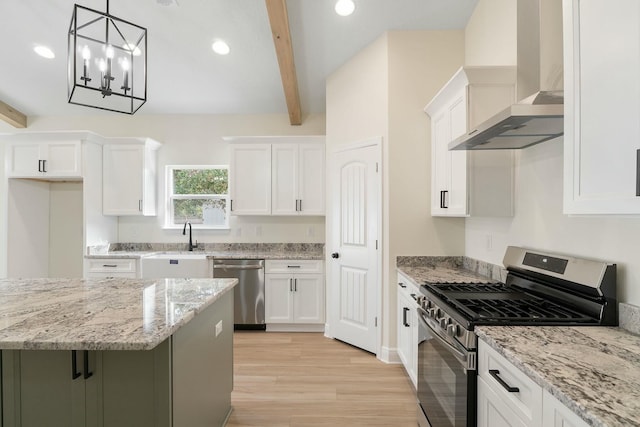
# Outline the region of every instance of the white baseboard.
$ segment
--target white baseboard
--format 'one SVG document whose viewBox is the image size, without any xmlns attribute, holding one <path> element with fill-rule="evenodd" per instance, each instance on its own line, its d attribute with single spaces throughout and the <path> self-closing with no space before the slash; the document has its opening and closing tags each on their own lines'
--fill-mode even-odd
<svg viewBox="0 0 640 427">
<path fill-rule="evenodd" d="M 266 332 L 324 332 L 325 328 L 325 324 L 266 324 Z"/>
<path fill-rule="evenodd" d="M 383 347 L 381 349 L 381 353 L 378 357 L 378 359 L 386 363 L 391 364 L 397 364 L 401 363 L 398 353 L 396 348 Z"/>
</svg>

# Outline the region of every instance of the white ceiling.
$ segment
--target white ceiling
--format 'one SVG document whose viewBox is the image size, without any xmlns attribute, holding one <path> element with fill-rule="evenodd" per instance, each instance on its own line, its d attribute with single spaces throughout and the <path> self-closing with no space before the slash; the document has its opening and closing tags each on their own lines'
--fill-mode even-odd
<svg viewBox="0 0 640 427">
<path fill-rule="evenodd" d="M 177 0 L 178 4 L 163 6 L 156 0 L 110 0 L 110 14 L 148 28 L 148 101 L 137 114 L 242 114 L 283 113 L 287 111 L 264 0 Z M 287 3 L 303 114 L 325 112 L 325 78 L 351 57 L 387 30 L 450 29 L 463 29 L 478 0 L 356 0 L 356 12 L 348 17 L 340 17 L 334 11 L 335 0 L 288 0 Z M 74 0 L 0 0 L 0 100 L 28 115 L 117 114 L 68 104 L 66 76 L 67 36 Z M 211 43 L 218 38 L 225 39 L 232 49 L 228 56 L 219 56 L 212 52 Z M 49 61 L 38 56 L 32 51 L 35 44 L 46 44 L 54 50 L 56 58 Z M 106 0 L 77 0 L 80 5 L 102 11 L 106 10 Z"/>
</svg>

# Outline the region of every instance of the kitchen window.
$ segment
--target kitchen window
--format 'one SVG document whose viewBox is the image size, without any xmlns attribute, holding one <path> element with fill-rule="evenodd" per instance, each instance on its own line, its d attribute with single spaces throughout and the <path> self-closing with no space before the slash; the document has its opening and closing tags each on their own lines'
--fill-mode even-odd
<svg viewBox="0 0 640 427">
<path fill-rule="evenodd" d="M 183 226 L 186 222 L 190 222 L 194 228 L 209 229 L 229 229 L 228 165 L 207 165 L 205 166 L 166 166 L 167 195 L 167 209 L 165 223 L 165 228 L 178 228 Z"/>
</svg>

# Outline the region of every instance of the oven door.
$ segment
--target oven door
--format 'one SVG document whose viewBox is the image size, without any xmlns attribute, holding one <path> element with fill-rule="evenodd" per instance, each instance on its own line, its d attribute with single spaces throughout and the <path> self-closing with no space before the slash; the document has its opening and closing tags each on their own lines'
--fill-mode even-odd
<svg viewBox="0 0 640 427">
<path fill-rule="evenodd" d="M 446 336 L 436 321 L 430 318 L 424 310 L 418 307 L 419 328 L 417 393 L 419 406 L 418 411 L 418 418 L 420 427 L 474 427 L 476 422 L 476 355 L 474 351 L 469 351 L 456 341 Z"/>
</svg>

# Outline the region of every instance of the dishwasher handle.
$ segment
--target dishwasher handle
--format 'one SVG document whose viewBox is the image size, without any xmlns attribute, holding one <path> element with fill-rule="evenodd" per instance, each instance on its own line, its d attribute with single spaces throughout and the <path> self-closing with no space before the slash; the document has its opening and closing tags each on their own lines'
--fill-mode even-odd
<svg viewBox="0 0 640 427">
<path fill-rule="evenodd" d="M 220 264 L 214 264 L 213 268 L 216 269 L 238 270 L 254 270 L 261 269 L 264 267 L 261 265 L 242 265 Z"/>
</svg>

